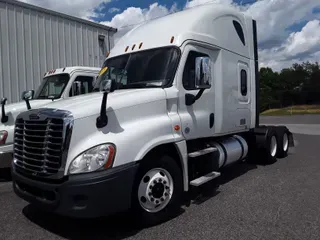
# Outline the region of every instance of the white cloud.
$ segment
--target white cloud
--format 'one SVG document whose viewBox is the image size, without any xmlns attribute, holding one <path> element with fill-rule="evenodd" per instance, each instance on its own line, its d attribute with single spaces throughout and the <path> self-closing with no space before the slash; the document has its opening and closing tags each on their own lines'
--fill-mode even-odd
<svg viewBox="0 0 320 240">
<path fill-rule="evenodd" d="M 301 31 L 291 33 L 287 39 L 280 46 L 269 49 L 265 49 L 260 51 L 260 59 L 261 63 L 260 66 L 267 66 L 271 67 L 275 70 L 278 71 L 285 67 L 290 65 L 295 62 L 310 61 L 320 61 L 320 21 L 316 19 L 308 22 L 302 29 Z"/>
<path fill-rule="evenodd" d="M 312 20 L 314 21 L 309 21 L 303 28 L 300 32 L 292 33 L 290 35 L 287 41 L 287 44 L 286 51 L 288 55 L 292 56 L 312 50 L 314 49 L 312 48 L 319 48 L 320 51 L 320 21 L 318 20 Z"/>
<path fill-rule="evenodd" d="M 118 32 L 115 35 L 115 42 L 130 30 L 136 25 L 146 21 L 161 17 L 173 12 L 177 11 L 177 6 L 175 2 L 170 8 L 170 9 L 165 6 L 161 5 L 160 6 L 157 2 L 152 4 L 147 8 L 144 9 L 135 7 L 130 7 L 125 10 L 121 13 L 114 16 L 111 21 L 99 22 L 102 24 L 109 26 L 118 28 Z"/>
<path fill-rule="evenodd" d="M 86 0 L 88 1 L 82 0 L 62 0 L 64 1 L 58 0 L 60 1 L 54 0 L 21 0 L 19 1 L 24 2 L 42 7 L 52 10 L 64 13 L 70 15 L 90 20 L 90 17 L 95 17 L 100 15 L 96 14 L 94 10 L 99 7 L 103 3 L 107 3 L 111 1 L 112 0 Z"/>
<path fill-rule="evenodd" d="M 287 38 L 290 33 L 288 32 L 287 28 L 294 24 L 305 20 L 309 20 L 313 19 L 312 9 L 319 5 L 319 1 L 311 0 L 260 0 L 249 6 L 246 12 L 257 20 L 258 28 L 258 39 L 262 46 L 269 48 L 274 46 L 280 43 Z"/>
<path fill-rule="evenodd" d="M 118 8 L 112 7 L 114 8 L 111 8 L 107 11 L 110 13 L 118 12 L 121 10 Z"/>
<path fill-rule="evenodd" d="M 154 3 L 149 6 L 149 8 L 144 9 L 136 7 L 130 7 L 125 10 L 121 13 L 114 16 L 111 21 L 105 21 L 100 23 L 110 26 L 120 28 L 133 26 L 142 22 L 166 15 L 172 12 L 176 9 L 176 4 L 172 4 L 174 5 L 169 9 L 165 6 L 157 4 L 159 3 Z"/>
<path fill-rule="evenodd" d="M 320 62 L 320 51 L 318 51 L 316 52 L 311 54 L 311 56 L 314 62 L 315 61 Z"/>
</svg>

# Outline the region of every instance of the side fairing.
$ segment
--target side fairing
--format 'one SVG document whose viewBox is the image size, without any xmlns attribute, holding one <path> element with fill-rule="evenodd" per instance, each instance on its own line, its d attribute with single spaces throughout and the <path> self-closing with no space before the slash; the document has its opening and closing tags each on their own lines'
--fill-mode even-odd
<svg viewBox="0 0 320 240">
<path fill-rule="evenodd" d="M 91 116 L 86 118 L 76 119 L 74 122 L 72 137 L 70 144 L 65 173 L 66 174 L 72 160 L 80 154 L 94 146 L 105 143 L 113 143 L 116 147 L 116 153 L 113 167 L 127 163 L 140 160 L 153 148 L 162 144 L 175 141 L 174 130 L 172 126 L 172 122 L 167 113 L 167 105 L 165 97 L 165 92 L 163 92 L 163 99 L 147 103 L 137 105 L 108 112 L 108 124 L 105 128 L 96 130 L 96 119 L 98 115 Z"/>
</svg>

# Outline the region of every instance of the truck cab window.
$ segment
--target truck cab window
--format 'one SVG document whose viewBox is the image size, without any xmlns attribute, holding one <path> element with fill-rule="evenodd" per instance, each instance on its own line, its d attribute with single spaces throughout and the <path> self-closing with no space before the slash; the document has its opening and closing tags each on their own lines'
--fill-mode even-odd
<svg viewBox="0 0 320 240">
<path fill-rule="evenodd" d="M 86 94 L 92 92 L 93 90 L 94 77 L 90 76 L 78 76 L 74 81 L 74 83 L 78 82 L 80 86 L 79 93 L 78 90 L 76 92 L 72 92 L 76 89 L 70 89 L 69 96 L 72 96 Z"/>
<path fill-rule="evenodd" d="M 233 19 L 233 24 L 236 31 L 238 35 L 238 36 L 243 44 L 244 46 L 245 44 L 245 39 L 243 30 L 239 22 L 238 22 L 234 20 Z"/>
<path fill-rule="evenodd" d="M 104 62 L 103 68 L 107 67 L 107 71 L 100 75 L 97 80 L 95 86 L 94 91 L 98 91 L 101 80 L 110 79 L 116 81 L 116 89 L 144 88 L 165 87 L 172 81 L 177 65 L 180 51 L 176 48 L 168 47 L 166 48 L 161 48 L 148 50 L 129 54 L 108 59 Z"/>
<path fill-rule="evenodd" d="M 190 51 L 184 68 L 183 77 L 183 85 L 185 89 L 189 90 L 193 90 L 197 89 L 196 85 L 195 84 L 195 80 L 196 74 L 195 76 L 196 68 L 196 63 L 197 59 L 202 57 L 207 60 L 209 60 L 209 56 L 205 54 L 196 52 L 194 51 Z M 202 81 L 201 85 L 206 85 L 211 83 L 203 82 Z M 204 61 L 205 64 L 207 64 L 207 67 L 210 67 L 207 61 Z M 204 80 L 209 78 L 208 77 L 211 78 L 211 76 L 207 76 L 207 78 L 202 79 Z"/>
<path fill-rule="evenodd" d="M 41 84 L 35 94 L 35 95 L 34 99 L 55 99 L 60 98 L 69 80 L 69 74 L 58 74 L 60 75 L 55 75 L 47 77 L 44 78 Z"/>
<path fill-rule="evenodd" d="M 241 82 L 241 92 L 242 96 L 246 96 L 247 94 L 247 74 L 246 70 L 242 69 L 240 74 Z"/>
</svg>

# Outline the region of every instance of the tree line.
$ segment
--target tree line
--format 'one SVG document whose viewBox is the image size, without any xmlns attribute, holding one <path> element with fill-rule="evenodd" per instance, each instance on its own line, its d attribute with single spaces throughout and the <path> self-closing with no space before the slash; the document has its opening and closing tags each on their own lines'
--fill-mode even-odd
<svg viewBox="0 0 320 240">
<path fill-rule="evenodd" d="M 279 72 L 274 72 L 270 67 L 264 67 L 260 68 L 260 112 L 273 108 L 281 108 L 295 105 L 316 104 L 320 104 L 320 67 L 318 62 L 313 63 L 307 62 L 300 63 L 302 64 L 295 63 L 291 67 L 283 69 Z"/>
</svg>

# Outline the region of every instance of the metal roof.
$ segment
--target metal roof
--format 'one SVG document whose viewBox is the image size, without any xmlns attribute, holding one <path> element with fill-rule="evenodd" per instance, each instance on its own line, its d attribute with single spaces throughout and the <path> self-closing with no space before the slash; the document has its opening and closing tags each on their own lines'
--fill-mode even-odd
<svg viewBox="0 0 320 240">
<path fill-rule="evenodd" d="M 117 32 L 117 29 L 115 28 L 104 25 L 86 20 L 76 17 L 62 13 L 47 9 L 33 5 L 18 1 L 14 0 L 0 0 L 0 2 L 5 2 L 3 3 L 11 4 L 19 6 L 26 8 L 35 10 L 41 12 L 53 15 L 64 18 L 82 23 L 96 27 L 104 29 L 109 31 L 116 32 Z"/>
</svg>

